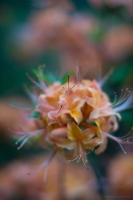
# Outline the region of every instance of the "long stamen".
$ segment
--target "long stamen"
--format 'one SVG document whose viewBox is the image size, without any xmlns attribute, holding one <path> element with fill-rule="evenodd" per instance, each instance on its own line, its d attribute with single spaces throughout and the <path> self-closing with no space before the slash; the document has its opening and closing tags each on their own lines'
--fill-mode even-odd
<svg viewBox="0 0 133 200">
<path fill-rule="evenodd" d="M 86 163 L 85 164 L 85 160 L 82 152 L 82 147 L 79 141 L 78 143 L 80 155 L 81 158 L 83 163 L 87 170 L 89 170 L 89 169 Z"/>
<path fill-rule="evenodd" d="M 77 64 L 77 66 L 75 71 L 76 79 L 78 80 L 76 80 L 78 84 L 79 87 L 80 82 L 81 84 L 82 79 L 88 70 L 87 65 L 86 67 L 82 67 L 81 69 L 81 65 Z"/>
<path fill-rule="evenodd" d="M 34 93 L 37 99 L 39 98 L 39 96 L 36 89 L 36 86 L 34 84 L 33 89 Z"/>
<path fill-rule="evenodd" d="M 28 133 L 30 132 L 23 132 L 27 135 L 24 135 L 20 138 L 19 139 L 16 143 L 16 146 L 22 139 L 23 141 L 19 147 L 18 148 L 18 149 L 22 148 L 22 147 L 27 141 L 27 140 L 33 136 L 38 135 L 36 134 L 41 134 L 41 131 L 44 131 L 44 129 L 40 129 L 42 130 L 35 131 Z M 22 129 L 21 126 L 20 128 Z"/>
<path fill-rule="evenodd" d="M 131 133 L 132 135 L 133 127 L 130 132 L 125 135 L 126 136 L 118 137 L 121 139 L 128 139 L 126 138 L 130 139 L 132 137 Z"/>
<path fill-rule="evenodd" d="M 83 154 L 81 152 L 81 155 L 82 161 L 87 170 L 89 170 L 89 168 L 85 162 Z"/>
<path fill-rule="evenodd" d="M 36 134 L 41 134 L 44 130 L 45 129 L 41 129 L 36 131 L 30 132 L 25 133 L 27 132 L 17 132 L 15 131 L 16 134 L 22 134 L 22 133 L 26 135 L 24 135 L 18 139 L 18 141 L 16 142 L 16 146 L 20 141 L 24 140 L 23 141 L 19 147 L 18 148 L 18 149 L 22 148 L 22 147 L 27 141 L 27 140 L 33 136 L 38 135 Z M 11 130 L 9 130 L 12 132 L 15 132 Z"/>
<path fill-rule="evenodd" d="M 78 164 L 80 162 L 81 158 L 81 154 L 80 154 L 78 159 L 77 162 Z"/>
<path fill-rule="evenodd" d="M 44 93 L 46 89 L 47 88 L 43 78 L 43 70 L 45 66 L 43 65 L 44 66 L 40 66 L 39 69 L 39 78 L 38 76 L 40 84 L 42 86 Z"/>
<path fill-rule="evenodd" d="M 122 149 L 125 154 L 126 152 L 123 147 L 122 144 L 133 144 L 133 142 L 128 141 L 133 138 L 132 132 L 133 134 L 133 127 L 130 132 L 124 136 L 122 137 L 116 137 L 109 134 L 105 132 L 102 132 L 105 136 L 111 138 L 112 139 L 118 143 Z"/>
<path fill-rule="evenodd" d="M 117 96 L 115 91 L 114 93 L 114 101 L 111 106 L 114 107 L 116 105 L 117 101 Z"/>
<path fill-rule="evenodd" d="M 100 84 L 101 88 L 104 84 L 109 78 L 113 72 L 113 69 L 111 69 L 102 79 L 99 84 Z"/>
<path fill-rule="evenodd" d="M 24 144 L 28 141 L 28 139 L 34 135 L 35 134 L 32 134 L 28 136 L 24 139 L 23 137 L 24 140 L 23 141 L 19 147 L 17 148 L 18 150 L 22 148 Z M 16 144 L 18 144 L 17 142 Z"/>
<path fill-rule="evenodd" d="M 32 134 L 28 136 L 23 140 L 23 141 L 19 147 L 16 149 L 20 150 L 28 140 L 30 138 L 35 135 L 37 134 Z M 16 144 L 18 144 L 17 142 Z"/>
<path fill-rule="evenodd" d="M 42 165 L 37 166 L 38 169 L 31 173 L 27 173 L 30 175 L 36 174 L 40 172 L 40 170 L 46 167 L 46 170 L 44 174 L 44 181 L 46 181 L 46 178 L 48 170 L 48 166 L 56 154 L 57 152 L 57 150 L 55 150 L 46 161 L 41 164 Z"/>
<path fill-rule="evenodd" d="M 132 105 L 133 101 L 132 96 L 129 96 L 128 98 L 124 103 L 117 107 L 113 109 L 115 112 L 120 112 L 133 107 L 133 103 Z"/>
<path fill-rule="evenodd" d="M 76 71 L 75 72 L 77 80 L 78 86 L 81 81 L 81 65 L 78 65 L 77 63 Z"/>
<path fill-rule="evenodd" d="M 86 155 L 92 153 L 93 151 L 93 149 L 86 149 L 86 151 L 82 151 L 84 155 L 85 154 Z M 90 138 L 90 140 L 91 140 L 91 139 Z"/>
<path fill-rule="evenodd" d="M 86 74 L 88 70 L 88 66 L 84 66 L 86 67 L 83 67 L 83 69 L 81 73 L 83 75 L 81 77 L 83 78 L 85 74 Z"/>
<path fill-rule="evenodd" d="M 22 135 L 22 136 L 26 133 L 23 132 L 11 130 L 9 127 L 8 130 L 12 133 L 16 135 L 20 135 L 18 136 Z"/>
<path fill-rule="evenodd" d="M 122 88 L 121 93 L 119 99 L 117 99 L 117 97 L 116 93 L 114 93 L 115 97 L 115 99 L 111 106 L 113 107 L 111 108 L 118 106 L 124 102 L 128 99 L 131 93 L 128 89 L 127 87 L 125 94 L 123 94 L 123 90 Z"/>
<path fill-rule="evenodd" d="M 70 162 L 74 161 L 78 159 L 79 161 L 79 154 L 78 156 L 71 160 L 68 160 L 68 162 Z"/>
<path fill-rule="evenodd" d="M 45 139 L 46 134 L 45 131 L 42 135 L 41 140 L 40 142 L 42 147 L 46 149 L 51 150 L 48 146 L 47 144 L 46 146 Z"/>
<path fill-rule="evenodd" d="M 119 143 L 124 144 L 129 144 L 129 139 L 133 138 L 133 133 L 132 135 L 133 131 L 133 127 L 130 132 L 124 137 L 123 138 L 119 137 L 116 137 L 105 132 L 103 132 L 103 134 L 112 139 Z M 132 143 L 132 142 L 131 141 L 131 143 Z"/>
<path fill-rule="evenodd" d="M 27 87 L 28 86 L 25 86 L 25 90 L 27 94 L 32 101 L 36 103 L 38 102 L 38 100 L 35 94 L 32 93 Z"/>
<path fill-rule="evenodd" d="M 47 165 L 44 173 L 44 178 L 43 179 L 45 183 L 47 179 L 48 169 L 49 169 Z"/>
<path fill-rule="evenodd" d="M 126 100 L 129 96 L 130 94 L 130 90 L 129 92 L 127 87 L 126 92 L 120 99 L 119 99 L 117 104 L 119 105 L 120 104 Z"/>
<path fill-rule="evenodd" d="M 124 153 L 125 155 L 126 153 L 126 152 L 122 145 L 119 143 L 117 144 L 119 144 L 121 148 Z"/>
<path fill-rule="evenodd" d="M 15 102 L 10 102 L 10 106 L 11 105 L 18 108 L 28 110 L 32 110 L 34 109 L 30 107 L 25 105 L 19 104 Z"/>
<path fill-rule="evenodd" d="M 121 89 L 121 93 L 119 99 L 120 100 L 121 99 L 123 95 L 123 91 L 125 90 Z"/>
<path fill-rule="evenodd" d="M 40 88 L 40 84 L 35 81 L 32 77 L 31 78 L 27 72 L 26 75 L 31 82 L 35 85 Z"/>
<path fill-rule="evenodd" d="M 19 142 L 25 138 L 26 138 L 30 135 L 23 135 L 23 136 L 19 138 L 15 144 L 17 145 Z"/>
</svg>

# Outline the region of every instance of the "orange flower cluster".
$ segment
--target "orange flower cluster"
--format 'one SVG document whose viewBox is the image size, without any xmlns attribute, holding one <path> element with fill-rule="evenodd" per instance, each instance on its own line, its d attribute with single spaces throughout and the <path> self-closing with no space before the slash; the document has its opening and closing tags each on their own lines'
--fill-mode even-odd
<svg viewBox="0 0 133 200">
<path fill-rule="evenodd" d="M 129 143 L 129 139 L 133 136 L 129 133 L 122 138 L 117 138 L 109 133 L 116 131 L 118 127 L 118 124 L 116 118 L 121 119 L 119 111 L 126 109 L 131 102 L 130 93 L 128 89 L 124 95 L 123 90 L 120 97 L 117 101 L 117 97 L 116 95 L 114 103 L 111 103 L 107 95 L 102 91 L 101 86 L 104 82 L 107 77 L 106 76 L 100 84 L 95 80 L 92 81 L 88 80 L 82 80 L 82 75 L 85 73 L 79 65 L 76 70 L 77 81 L 70 80 L 69 73 L 67 76 L 67 83 L 63 84 L 60 82 L 56 82 L 51 85 L 47 87 L 43 80 L 43 74 L 40 70 L 39 83 L 33 82 L 39 87 L 41 87 L 42 93 L 36 98 L 37 102 L 34 113 L 29 116 L 34 117 L 35 122 L 38 127 L 38 130 L 25 134 L 20 138 L 18 142 L 24 140 L 19 148 L 23 146 L 26 141 L 31 137 L 42 133 L 41 142 L 45 148 L 52 148 L 56 149 L 47 162 L 42 164 L 39 168 L 45 167 L 52 159 L 56 152 L 59 152 L 66 158 L 70 161 L 75 160 L 82 160 L 85 166 L 86 166 L 84 155 L 85 153 L 89 153 L 93 151 L 96 153 L 101 153 L 106 147 L 107 141 L 107 137 L 112 139 L 119 143 L 125 153 L 122 144 Z M 34 100 L 36 96 L 30 95 Z M 32 81 L 34 80 L 29 77 Z"/>
<path fill-rule="evenodd" d="M 84 80 L 76 85 L 72 82 L 70 82 L 62 86 L 59 82 L 55 83 L 47 89 L 46 94 L 41 94 L 39 97 L 38 104 L 36 110 L 41 113 L 42 121 L 43 119 L 46 129 L 46 140 L 56 148 L 62 152 L 65 148 L 71 150 L 72 157 L 76 157 L 78 158 L 82 156 L 82 152 L 89 151 L 93 151 L 97 146 L 101 145 L 99 149 L 98 153 L 104 150 L 106 141 L 106 139 L 102 131 L 108 132 L 117 130 L 117 123 L 114 115 L 118 115 L 112 108 L 107 95 L 103 93 L 96 81 L 84 81 Z"/>
</svg>

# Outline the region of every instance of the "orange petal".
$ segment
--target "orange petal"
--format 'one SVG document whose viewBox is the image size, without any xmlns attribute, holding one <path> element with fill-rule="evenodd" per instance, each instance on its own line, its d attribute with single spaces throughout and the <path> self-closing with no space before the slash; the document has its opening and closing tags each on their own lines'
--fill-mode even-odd
<svg viewBox="0 0 133 200">
<path fill-rule="evenodd" d="M 95 109 L 93 107 L 86 103 L 85 103 L 81 109 L 82 114 L 84 118 L 85 119 L 89 117 L 90 115 L 90 113 Z"/>
<path fill-rule="evenodd" d="M 104 138 L 103 141 L 99 147 L 95 150 L 95 154 L 99 154 L 103 152 L 106 148 L 108 140 L 106 139 L 108 138 Z"/>
<path fill-rule="evenodd" d="M 81 138 L 82 134 L 82 132 L 78 126 L 73 122 L 70 122 L 67 127 L 67 131 L 68 137 L 70 140 L 79 140 L 77 139 Z"/>
<path fill-rule="evenodd" d="M 94 107 L 96 103 L 96 99 L 95 98 L 87 97 L 86 96 L 86 101 L 89 105 L 93 107 L 93 105 Z"/>
<path fill-rule="evenodd" d="M 77 100 L 73 102 L 73 108 L 76 109 L 77 108 L 78 109 L 82 107 L 84 105 L 85 101 L 86 100 L 78 99 Z"/>
<path fill-rule="evenodd" d="M 74 109 L 70 111 L 70 114 L 78 124 L 81 122 L 83 117 L 81 111 L 76 109 Z"/>
<path fill-rule="evenodd" d="M 121 115 L 120 114 L 115 112 L 116 111 L 110 110 L 106 110 L 101 113 L 100 114 L 101 117 L 104 117 L 113 115 L 117 116 L 120 121 L 121 119 Z"/>
<path fill-rule="evenodd" d="M 56 137 L 56 136 L 61 137 L 67 136 L 66 135 L 67 131 L 66 127 L 61 127 L 63 128 L 57 128 L 52 130 L 51 133 L 52 135 Z"/>
<path fill-rule="evenodd" d="M 93 130 L 89 128 L 87 129 L 85 129 L 82 133 L 83 136 L 82 137 L 83 139 L 86 138 L 86 142 L 87 142 L 93 137 L 96 135 L 94 130 Z"/>
<path fill-rule="evenodd" d="M 75 142 L 68 139 L 64 139 L 62 140 L 58 140 L 56 143 L 57 146 L 63 148 L 65 148 L 69 150 L 73 150 L 73 149 L 77 148 L 77 144 Z"/>
<path fill-rule="evenodd" d="M 89 119 L 92 120 L 90 119 L 95 119 L 99 117 L 99 109 L 95 108 L 97 109 L 93 109 L 95 110 L 91 112 Z"/>
</svg>

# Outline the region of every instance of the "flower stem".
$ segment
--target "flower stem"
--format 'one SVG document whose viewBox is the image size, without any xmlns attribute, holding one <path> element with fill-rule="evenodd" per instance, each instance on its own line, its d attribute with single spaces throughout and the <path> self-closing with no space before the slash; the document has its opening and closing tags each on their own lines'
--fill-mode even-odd
<svg viewBox="0 0 133 200">
<path fill-rule="evenodd" d="M 89 155 L 88 154 L 88 159 L 92 166 L 96 176 L 97 180 L 97 190 L 101 198 L 101 200 L 105 200 L 106 192 L 105 194 L 103 179 L 102 181 L 101 175 L 99 171 L 94 163 L 94 162 L 91 156 Z"/>
</svg>

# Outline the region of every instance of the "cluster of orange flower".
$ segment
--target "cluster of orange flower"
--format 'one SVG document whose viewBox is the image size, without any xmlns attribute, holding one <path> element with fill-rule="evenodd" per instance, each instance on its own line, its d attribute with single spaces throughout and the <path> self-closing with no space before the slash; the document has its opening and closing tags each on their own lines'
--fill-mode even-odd
<svg viewBox="0 0 133 200">
<path fill-rule="evenodd" d="M 129 107 L 132 100 L 128 88 L 124 94 L 123 89 L 119 99 L 115 94 L 115 99 L 113 103 L 111 103 L 108 96 L 103 92 L 101 87 L 104 82 L 106 77 L 99 83 L 95 80 L 92 81 L 88 80 L 82 80 L 82 75 L 87 71 L 85 70 L 82 71 L 80 65 L 76 69 L 76 82 L 72 79 L 70 79 L 70 75 L 67 74 L 67 83 L 55 82 L 50 86 L 46 86 L 43 77 L 43 73 L 41 68 L 38 75 L 39 83 L 35 82 L 31 77 L 29 77 L 41 90 L 41 94 L 37 95 L 37 91 L 35 91 L 35 94 L 30 95 L 33 101 L 36 101 L 36 106 L 33 113 L 28 117 L 34 118 L 34 122 L 36 125 L 36 130 L 27 133 L 23 132 L 12 132 L 23 136 L 18 140 L 17 144 L 22 141 L 21 145 L 18 147 L 19 149 L 26 143 L 28 139 L 41 133 L 41 142 L 45 149 L 50 148 L 53 152 L 51 156 L 41 165 L 38 170 L 39 170 L 48 165 L 56 153 L 60 152 L 67 160 L 71 161 L 75 160 L 79 161 L 82 160 L 85 166 L 88 168 L 85 161 L 84 155 L 93 151 L 99 153 L 103 151 L 106 147 L 107 139 L 108 137 L 116 141 L 121 147 L 125 154 L 122 144 L 133 144 L 128 140 L 133 137 L 131 136 L 132 131 L 122 138 L 118 138 L 109 133 L 116 131 L 118 127 L 118 123 L 117 121 L 121 119 L 119 112 Z"/>
</svg>

